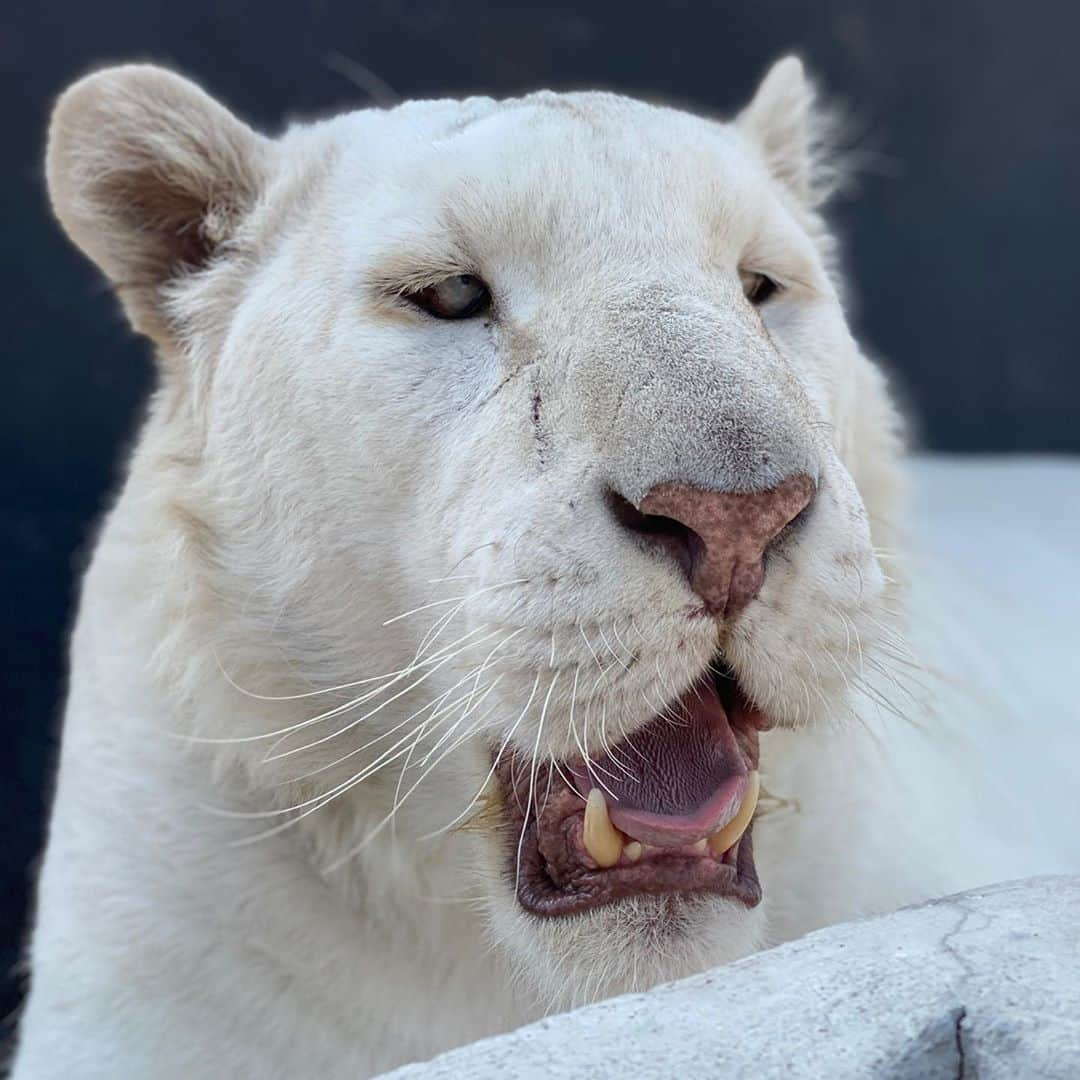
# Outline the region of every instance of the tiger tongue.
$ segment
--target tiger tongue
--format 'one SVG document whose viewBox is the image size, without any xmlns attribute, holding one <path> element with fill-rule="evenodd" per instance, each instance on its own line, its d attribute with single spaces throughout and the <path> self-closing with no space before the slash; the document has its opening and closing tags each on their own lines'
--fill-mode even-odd
<svg viewBox="0 0 1080 1080">
<path fill-rule="evenodd" d="M 599 785 L 606 794 L 611 821 L 622 832 L 640 842 L 661 846 L 689 845 L 721 828 L 737 812 L 747 789 L 748 774 L 755 766 L 741 750 L 711 673 L 700 678 L 665 715 L 660 715 L 602 756 L 592 758 L 592 772 L 583 764 L 575 764 L 571 770 L 577 788 L 584 795 Z"/>
</svg>

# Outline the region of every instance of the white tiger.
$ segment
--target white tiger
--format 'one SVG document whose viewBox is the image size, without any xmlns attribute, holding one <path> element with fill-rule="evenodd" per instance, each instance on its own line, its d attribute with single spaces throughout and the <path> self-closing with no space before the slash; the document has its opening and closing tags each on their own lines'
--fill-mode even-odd
<svg viewBox="0 0 1080 1080">
<path fill-rule="evenodd" d="M 882 376 L 853 340 L 837 293 L 813 100 L 799 61 L 773 67 L 750 104 L 730 125 L 600 92 L 404 103 L 294 128 L 275 141 L 256 134 L 185 79 L 150 66 L 119 67 L 88 76 L 62 95 L 51 126 L 46 175 L 60 223 L 113 283 L 134 326 L 156 344 L 161 381 L 83 585 L 57 789 L 41 886 L 15 1077 L 359 1076 L 518 1024 L 553 1009 L 674 978 L 834 921 L 1004 875 L 1076 865 L 1065 825 L 1035 830 L 1021 780 L 1040 779 L 1017 749 L 1013 787 L 981 802 L 965 778 L 992 776 L 958 742 L 972 708 L 946 731 L 905 648 L 898 547 L 900 428 Z"/>
</svg>

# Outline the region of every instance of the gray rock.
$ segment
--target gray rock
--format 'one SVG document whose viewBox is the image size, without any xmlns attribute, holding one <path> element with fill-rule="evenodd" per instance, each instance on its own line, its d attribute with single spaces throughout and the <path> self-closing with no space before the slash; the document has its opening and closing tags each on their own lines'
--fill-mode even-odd
<svg viewBox="0 0 1080 1080">
<path fill-rule="evenodd" d="M 402 1080 L 604 1077 L 684 1080 L 695 1077 L 919 1078 L 1080 1078 L 1080 878 L 1048 877 L 998 885 L 954 896 L 878 918 L 832 927 L 738 962 L 646 993 L 621 997 L 551 1018 L 384 1075 Z"/>
</svg>

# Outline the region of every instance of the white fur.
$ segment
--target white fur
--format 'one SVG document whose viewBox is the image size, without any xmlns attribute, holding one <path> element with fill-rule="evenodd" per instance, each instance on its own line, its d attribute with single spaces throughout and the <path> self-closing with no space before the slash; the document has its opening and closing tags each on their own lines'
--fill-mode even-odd
<svg viewBox="0 0 1080 1080">
<path fill-rule="evenodd" d="M 56 798 L 40 885 L 29 1003 L 22 1021 L 15 1076 L 359 1076 L 512 1026 L 554 1008 L 680 976 L 822 924 L 1014 873 L 1068 866 L 1064 835 L 1047 834 L 1031 858 L 999 845 L 964 784 L 978 759 L 949 736 L 980 720 L 960 704 L 943 719 L 905 650 L 897 561 L 899 434 L 883 380 L 849 335 L 832 276 L 811 96 L 797 60 L 781 61 L 734 126 L 599 93 L 411 103 L 298 128 L 274 142 L 255 135 L 185 80 L 153 68 L 115 68 L 84 79 L 60 99 L 49 140 L 48 181 L 60 222 L 113 280 L 134 324 L 157 343 L 162 375 L 122 493 L 109 515 L 83 586 Z M 594 744 L 637 728 L 698 675 L 716 647 L 716 628 L 687 618 L 693 599 L 673 566 L 637 546 L 606 511 L 604 487 L 635 500 L 658 481 L 756 487 L 808 470 L 821 485 L 812 516 L 769 569 L 764 590 L 724 642 L 744 686 L 785 728 L 762 738 L 766 786 L 787 805 L 761 817 L 754 831 L 765 900 L 754 912 L 719 900 L 667 921 L 647 898 L 562 921 L 527 917 L 514 900 L 505 839 L 476 808 L 493 753 L 504 741 L 542 758 L 574 752 L 571 706 Z M 393 298 L 392 292 L 464 271 L 482 274 L 495 291 L 495 318 L 439 323 Z M 740 293 L 739 268 L 768 272 L 788 288 L 758 316 Z M 315 692 L 403 670 L 421 656 L 411 676 Z M 371 689 L 367 702 L 313 721 Z"/>
</svg>

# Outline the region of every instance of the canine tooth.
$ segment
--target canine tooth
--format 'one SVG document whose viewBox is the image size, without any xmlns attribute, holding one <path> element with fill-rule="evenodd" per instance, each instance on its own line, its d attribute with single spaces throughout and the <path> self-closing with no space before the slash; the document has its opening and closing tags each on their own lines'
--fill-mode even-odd
<svg viewBox="0 0 1080 1080">
<path fill-rule="evenodd" d="M 624 846 L 623 852 L 629 861 L 637 861 L 641 856 L 643 852 L 643 847 L 641 843 L 637 841 L 631 841 Z"/>
<path fill-rule="evenodd" d="M 759 773 L 755 771 L 748 775 L 748 784 L 746 793 L 738 810 L 730 822 L 709 838 L 708 843 L 710 849 L 715 855 L 720 856 L 739 840 L 749 825 L 757 805 L 760 789 Z"/>
<path fill-rule="evenodd" d="M 702 838 L 694 844 L 693 847 L 694 852 L 698 854 L 704 855 L 708 849 L 708 842 L 706 838 Z"/>
<path fill-rule="evenodd" d="M 601 868 L 607 868 L 615 865 L 618 861 L 623 848 L 622 836 L 611 823 L 603 793 L 597 788 L 593 788 L 589 794 L 586 805 L 583 829 L 583 840 L 586 850 Z"/>
</svg>

